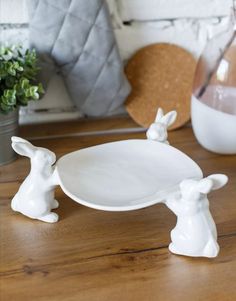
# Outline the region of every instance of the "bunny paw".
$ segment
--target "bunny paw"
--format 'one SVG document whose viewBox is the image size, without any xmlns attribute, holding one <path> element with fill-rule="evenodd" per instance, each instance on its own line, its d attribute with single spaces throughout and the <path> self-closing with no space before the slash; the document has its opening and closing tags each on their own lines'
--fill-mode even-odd
<svg viewBox="0 0 236 301">
<path fill-rule="evenodd" d="M 182 254 L 179 252 L 178 251 L 172 242 L 171 244 L 170 242 L 169 248 L 170 252 L 174 253 L 175 254 Z"/>
<path fill-rule="evenodd" d="M 38 218 L 38 220 L 39 220 L 50 223 L 54 223 L 58 221 L 59 217 L 56 213 L 52 212 L 42 217 Z"/>
<path fill-rule="evenodd" d="M 13 198 L 11 203 L 11 207 L 13 211 L 18 211 L 17 208 L 17 202 L 15 198 Z"/>
<path fill-rule="evenodd" d="M 52 209 L 57 209 L 59 207 L 59 203 L 55 198 L 52 203 Z"/>
</svg>

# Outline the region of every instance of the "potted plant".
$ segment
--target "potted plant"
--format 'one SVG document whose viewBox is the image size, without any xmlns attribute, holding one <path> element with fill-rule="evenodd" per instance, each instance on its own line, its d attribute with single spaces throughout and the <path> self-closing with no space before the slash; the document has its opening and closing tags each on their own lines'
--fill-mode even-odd
<svg viewBox="0 0 236 301">
<path fill-rule="evenodd" d="M 0 165 L 6 164 L 14 159 L 15 155 L 11 147 L 11 136 L 17 135 L 18 127 L 18 114 L 20 106 L 26 106 L 30 100 L 38 100 L 44 92 L 42 85 L 36 81 L 36 76 L 39 70 L 37 63 L 37 58 L 35 50 L 25 50 L 20 46 L 12 46 L 10 47 L 0 46 Z"/>
</svg>

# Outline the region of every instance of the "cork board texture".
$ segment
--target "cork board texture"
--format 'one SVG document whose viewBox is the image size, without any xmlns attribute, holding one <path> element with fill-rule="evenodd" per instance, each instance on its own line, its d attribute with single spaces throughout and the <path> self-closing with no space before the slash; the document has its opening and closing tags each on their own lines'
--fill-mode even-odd
<svg viewBox="0 0 236 301">
<path fill-rule="evenodd" d="M 177 111 L 178 115 L 177 119 L 170 129 L 175 129 L 180 127 L 189 121 L 190 117 L 190 103 L 192 91 L 192 86 L 196 65 L 196 61 L 192 55 L 182 48 L 175 45 L 164 43 L 150 45 L 141 49 L 128 61 L 125 72 L 132 87 L 132 91 L 126 102 L 126 108 L 131 117 L 140 125 L 147 128 L 154 121 L 158 106 L 166 112 L 173 110 Z"/>
</svg>

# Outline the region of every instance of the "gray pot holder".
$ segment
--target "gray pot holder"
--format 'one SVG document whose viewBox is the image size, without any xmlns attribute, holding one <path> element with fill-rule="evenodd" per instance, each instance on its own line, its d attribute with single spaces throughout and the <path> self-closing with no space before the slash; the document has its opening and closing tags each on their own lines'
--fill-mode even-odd
<svg viewBox="0 0 236 301">
<path fill-rule="evenodd" d="M 86 115 L 97 116 L 105 115 L 119 107 L 124 102 L 130 91 L 130 86 L 124 74 L 122 61 L 121 61 L 115 39 L 106 2 L 102 0 L 28 0 L 30 17 L 30 43 L 36 50 L 39 54 L 42 68 L 41 72 L 44 82 L 48 82 L 53 73 L 57 69 L 59 69 L 63 77 L 70 96 L 72 100 L 82 113 Z"/>
</svg>

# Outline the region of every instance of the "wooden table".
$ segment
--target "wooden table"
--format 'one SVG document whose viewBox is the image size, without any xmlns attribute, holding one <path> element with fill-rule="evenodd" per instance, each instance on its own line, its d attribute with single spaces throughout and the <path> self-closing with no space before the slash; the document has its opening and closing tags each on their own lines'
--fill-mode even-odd
<svg viewBox="0 0 236 301">
<path fill-rule="evenodd" d="M 198 163 L 206 175 L 219 172 L 227 174 L 231 180 L 226 187 L 209 195 L 211 210 L 217 225 L 221 250 L 219 255 L 216 259 L 190 258 L 169 254 L 168 247 L 170 240 L 169 233 L 175 224 L 175 217 L 163 204 L 136 211 L 117 213 L 98 211 L 79 205 L 70 199 L 57 188 L 56 196 L 60 203 L 59 213 L 60 221 L 55 224 L 49 224 L 29 219 L 12 211 L 9 203 L 30 168 L 27 158 L 21 158 L 9 165 L 0 168 L 1 254 L 1 301 L 34 300 L 77 300 L 81 301 L 152 300 L 192 300 L 236 300 L 236 156 L 222 156 L 205 151 L 196 141 L 190 126 L 170 133 L 169 138 L 172 145 L 184 151 Z M 110 119 L 24 127 L 21 128 L 21 137 L 31 138 L 33 144 L 50 148 L 59 157 L 66 153 L 86 147 L 106 142 L 132 138 L 144 138 L 144 133 L 127 117 Z M 126 132 L 127 127 L 131 133 Z"/>
</svg>

